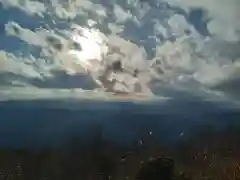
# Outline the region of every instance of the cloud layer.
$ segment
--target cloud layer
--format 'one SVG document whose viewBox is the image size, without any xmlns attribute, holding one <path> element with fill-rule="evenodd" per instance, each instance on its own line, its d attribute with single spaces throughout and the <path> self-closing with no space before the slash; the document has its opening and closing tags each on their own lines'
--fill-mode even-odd
<svg viewBox="0 0 240 180">
<path fill-rule="evenodd" d="M 213 91 L 223 93 L 227 96 L 239 97 L 239 93 L 233 90 L 240 78 L 240 25 L 239 21 L 240 15 L 239 10 L 240 5 L 238 0 L 225 1 L 221 0 L 208 1 L 204 0 L 173 0 L 169 1 L 159 0 L 149 2 L 145 1 L 120 1 L 74 0 L 65 1 L 57 0 L 52 1 L 8 0 L 10 1 L 0 0 L 2 7 L 6 10 L 18 9 L 29 17 L 39 17 L 39 27 L 27 27 L 16 20 L 2 24 L 4 31 L 0 36 L 19 40 L 25 44 L 22 48 L 9 51 L 2 48 L 0 61 L 1 85 L 46 87 L 51 88 L 62 80 L 63 87 L 68 88 L 81 88 L 89 89 L 100 88 L 98 84 L 90 86 L 80 82 L 92 82 L 96 79 L 100 79 L 107 90 L 120 90 L 134 93 L 139 91 L 148 94 L 153 92 L 157 94 L 161 93 L 161 87 L 168 86 L 173 90 L 183 88 L 199 94 L 200 89 L 204 91 Z M 90 75 L 84 75 L 84 69 L 74 56 L 69 55 L 69 51 L 77 48 L 83 52 L 82 47 L 78 47 L 72 38 L 76 26 L 97 30 L 105 42 L 101 47 L 107 46 L 107 51 L 102 57 L 107 65 L 120 60 L 123 66 L 123 71 L 117 72 L 112 70 L 106 72 L 107 66 Z M 190 15 L 199 10 L 204 13 L 191 19 Z M 196 24 L 200 24 L 207 31 L 203 34 Z M 74 83 L 67 83 L 65 79 Z M 133 74 L 138 70 L 138 75 Z"/>
</svg>

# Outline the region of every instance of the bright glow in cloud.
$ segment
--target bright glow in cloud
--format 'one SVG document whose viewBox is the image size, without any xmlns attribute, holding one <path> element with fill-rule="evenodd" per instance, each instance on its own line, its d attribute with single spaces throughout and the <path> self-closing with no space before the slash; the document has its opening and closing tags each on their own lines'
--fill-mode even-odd
<svg viewBox="0 0 240 180">
<path fill-rule="evenodd" d="M 72 40 L 81 46 L 81 50 L 70 50 L 70 52 L 69 53 L 77 55 L 79 60 L 84 61 L 91 60 L 95 59 L 94 60 L 102 61 L 105 54 L 107 53 L 108 49 L 105 42 L 104 41 L 101 36 L 100 32 L 96 31 L 98 30 L 83 28 L 79 26 L 76 29 L 74 33 L 73 31 Z"/>
</svg>

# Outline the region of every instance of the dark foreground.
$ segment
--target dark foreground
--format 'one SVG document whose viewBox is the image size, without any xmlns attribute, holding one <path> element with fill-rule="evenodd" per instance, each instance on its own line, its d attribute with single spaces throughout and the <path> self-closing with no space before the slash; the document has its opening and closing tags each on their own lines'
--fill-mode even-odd
<svg viewBox="0 0 240 180">
<path fill-rule="evenodd" d="M 32 106 L 31 102 L 20 103 L 9 102 L 0 105 L 0 135 L 1 148 L 0 153 L 0 180 L 106 180 L 110 179 L 115 180 L 134 179 L 146 180 L 240 180 L 240 139 L 239 112 L 235 110 L 223 109 L 219 112 L 216 107 L 212 112 L 210 107 L 201 109 L 195 104 L 191 104 L 191 108 L 199 111 L 182 111 L 176 110 L 176 106 L 171 105 L 171 113 L 164 111 L 149 111 L 145 108 L 126 104 L 119 106 L 105 106 L 109 110 L 106 114 L 103 107 L 99 110 L 88 105 L 75 109 L 45 107 L 45 104 Z"/>
<path fill-rule="evenodd" d="M 109 179 L 118 180 L 128 179 L 153 180 L 206 180 L 204 179 L 213 180 L 238 180 L 240 177 L 240 145 L 239 136 L 236 140 L 237 135 L 230 132 L 226 132 L 221 134 L 206 134 L 199 138 L 192 140 L 192 142 L 183 143 L 174 150 L 162 148 L 150 139 L 141 146 L 127 148 L 119 147 L 100 138 L 96 138 L 94 142 L 84 144 L 76 140 L 72 142 L 69 146 L 56 149 L 43 149 L 39 151 L 33 151 L 25 149 L 11 150 L 13 149 L 0 149 L 0 180 L 41 180 L 45 179 L 54 180 L 64 180 L 68 179 L 75 180 L 79 180 L 83 179 L 90 180 L 105 180 Z"/>
</svg>

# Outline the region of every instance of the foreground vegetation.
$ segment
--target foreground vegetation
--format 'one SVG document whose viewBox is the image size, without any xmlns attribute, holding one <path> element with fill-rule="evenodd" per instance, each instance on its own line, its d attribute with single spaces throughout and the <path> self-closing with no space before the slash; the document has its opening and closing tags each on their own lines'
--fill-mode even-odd
<svg viewBox="0 0 240 180">
<path fill-rule="evenodd" d="M 227 131 L 219 133 L 212 133 L 206 132 L 189 140 L 167 148 L 161 147 L 161 143 L 149 136 L 141 137 L 141 141 L 130 147 L 126 147 L 106 140 L 97 133 L 95 137 L 88 141 L 81 140 L 79 138 L 72 140 L 60 148 L 45 148 L 40 150 L 20 149 L 0 149 L 0 180 L 83 180 L 122 180 L 127 179 L 132 180 L 136 179 L 143 180 L 206 180 L 236 180 L 240 179 L 240 137 L 238 133 L 233 131 Z"/>
</svg>

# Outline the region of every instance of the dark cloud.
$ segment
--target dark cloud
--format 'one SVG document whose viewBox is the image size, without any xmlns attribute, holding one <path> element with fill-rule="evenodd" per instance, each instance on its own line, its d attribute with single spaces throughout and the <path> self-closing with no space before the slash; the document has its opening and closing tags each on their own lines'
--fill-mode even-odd
<svg viewBox="0 0 240 180">
<path fill-rule="evenodd" d="M 61 41 L 61 40 L 56 37 L 52 36 L 47 36 L 46 40 L 47 42 L 48 43 L 55 49 L 59 51 L 61 51 L 63 49 L 63 45 Z"/>
</svg>

